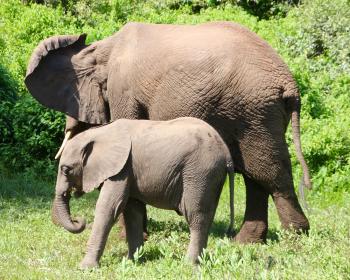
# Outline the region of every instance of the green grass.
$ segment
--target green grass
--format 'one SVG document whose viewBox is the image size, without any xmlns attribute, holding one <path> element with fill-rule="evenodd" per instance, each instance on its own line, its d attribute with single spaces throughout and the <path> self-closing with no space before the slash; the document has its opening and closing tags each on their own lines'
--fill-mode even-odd
<svg viewBox="0 0 350 280">
<path fill-rule="evenodd" d="M 134 263 L 126 259 L 127 247 L 125 242 L 117 240 L 119 229 L 115 226 L 112 230 L 99 268 L 91 271 L 79 271 L 78 266 L 83 256 L 90 229 L 78 235 L 71 234 L 52 224 L 50 214 L 51 200 L 54 188 L 54 180 L 46 182 L 27 176 L 13 177 L 0 177 L 0 219 L 2 223 L 0 229 L 0 279 L 176 279 L 350 279 L 350 234 L 349 230 L 350 220 L 349 193 L 309 194 L 308 200 L 313 210 L 308 215 L 311 225 L 310 235 L 297 237 L 280 229 L 280 225 L 274 206 L 270 202 L 269 214 L 270 224 L 267 245 L 240 245 L 230 241 L 224 235 L 228 222 L 228 187 L 224 188 L 209 239 L 209 244 L 200 266 L 196 268 L 187 263 L 184 257 L 189 240 L 188 228 L 183 218 L 172 212 L 149 207 L 150 225 L 150 237 Z M 98 193 L 92 193 L 78 200 L 71 201 L 73 215 L 82 215 L 92 222 L 95 203 Z M 242 222 L 245 202 L 243 181 L 238 175 L 236 181 L 236 230 Z"/>
</svg>

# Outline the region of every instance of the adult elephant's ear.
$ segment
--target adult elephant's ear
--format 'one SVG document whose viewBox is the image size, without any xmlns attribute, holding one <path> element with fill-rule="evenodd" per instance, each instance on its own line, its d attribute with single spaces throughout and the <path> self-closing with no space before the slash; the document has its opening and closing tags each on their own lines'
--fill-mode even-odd
<svg viewBox="0 0 350 280">
<path fill-rule="evenodd" d="M 39 102 L 48 107 L 62 112 L 70 116 L 83 122 L 100 124 L 108 122 L 109 113 L 103 98 L 103 88 L 102 82 L 106 81 L 106 77 L 102 77 L 101 73 L 97 73 L 102 67 L 98 67 L 96 60 L 96 45 L 89 46 L 85 44 L 86 34 L 80 35 L 70 35 L 54 36 L 42 41 L 34 50 L 27 68 L 25 83 L 29 91 Z"/>
<path fill-rule="evenodd" d="M 84 192 L 89 192 L 96 188 L 107 179 L 119 173 L 127 163 L 131 149 L 131 140 L 128 131 L 114 122 L 108 125 L 94 129 L 94 128 L 89 131 L 89 136 L 91 136 L 84 147 L 82 152 L 83 172 L 82 180 Z M 117 129 L 113 128 L 117 125 Z"/>
</svg>

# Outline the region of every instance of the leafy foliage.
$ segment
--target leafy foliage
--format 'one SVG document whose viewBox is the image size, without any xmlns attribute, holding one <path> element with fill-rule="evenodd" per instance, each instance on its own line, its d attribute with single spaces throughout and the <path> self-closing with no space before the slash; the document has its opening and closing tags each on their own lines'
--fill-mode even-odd
<svg viewBox="0 0 350 280">
<path fill-rule="evenodd" d="M 0 127 L 1 143 L 11 143 L 13 139 L 13 135 L 14 133 L 12 123 L 13 116 L 12 115 L 12 110 L 14 105 L 18 98 L 14 90 L 15 86 L 15 82 L 11 78 L 4 67 L 0 63 L 0 97 L 1 95 L 0 104 Z"/>
<path fill-rule="evenodd" d="M 160 23 L 196 24 L 202 22 L 224 20 L 239 22 L 256 32 L 266 40 L 281 54 L 296 78 L 302 95 L 302 140 L 304 151 L 312 172 L 315 190 L 325 192 L 332 191 L 349 190 L 350 180 L 350 117 L 350 48 L 350 3 L 346 0 L 323 1 L 319 0 L 292 1 L 288 0 L 165 0 L 103 0 L 99 1 L 85 0 L 56 0 L 30 1 L 9 0 L 0 2 L 0 107 L 0 160 L 3 166 L 20 170 L 28 168 L 40 170 L 44 166 L 55 167 L 51 160 L 62 139 L 64 118 L 62 114 L 44 108 L 31 98 L 23 83 L 27 62 L 32 51 L 39 41 L 55 34 L 72 34 L 87 33 L 90 42 L 104 38 L 119 30 L 122 25 L 129 21 L 138 21 Z M 295 179 L 300 178 L 301 172 L 290 144 Z M 291 144 L 290 132 L 288 138 Z"/>
</svg>

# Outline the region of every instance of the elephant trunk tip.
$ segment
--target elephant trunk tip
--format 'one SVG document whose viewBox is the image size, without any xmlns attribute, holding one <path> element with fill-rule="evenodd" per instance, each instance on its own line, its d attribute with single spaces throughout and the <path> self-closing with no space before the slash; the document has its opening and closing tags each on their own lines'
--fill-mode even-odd
<svg viewBox="0 0 350 280">
<path fill-rule="evenodd" d="M 54 224 L 64 227 L 66 230 L 72 233 L 81 233 L 86 227 L 86 220 L 80 217 L 72 219 L 70 215 L 69 204 L 70 195 L 58 195 L 55 199 L 52 209 L 52 220 Z"/>
<path fill-rule="evenodd" d="M 78 217 L 74 219 L 72 219 L 72 224 L 73 222 L 74 227 L 67 229 L 72 233 L 77 234 L 83 232 L 85 230 L 86 226 L 86 222 L 84 218 Z"/>
</svg>

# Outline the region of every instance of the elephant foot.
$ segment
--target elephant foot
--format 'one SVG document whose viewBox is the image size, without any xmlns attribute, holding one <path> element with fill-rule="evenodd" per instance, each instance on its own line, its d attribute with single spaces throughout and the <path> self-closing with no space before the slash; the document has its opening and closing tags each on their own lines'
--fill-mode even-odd
<svg viewBox="0 0 350 280">
<path fill-rule="evenodd" d="M 79 267 L 84 270 L 89 269 L 95 268 L 99 267 L 99 264 L 97 260 L 92 259 L 88 258 L 84 258 L 82 262 L 81 262 Z"/>
<path fill-rule="evenodd" d="M 296 233 L 299 234 L 304 234 L 308 235 L 308 234 L 310 227 L 308 222 L 307 220 L 303 222 L 298 221 L 296 222 L 286 222 L 282 221 L 282 228 Z"/>
<path fill-rule="evenodd" d="M 265 243 L 266 241 L 267 229 L 267 224 L 264 222 L 259 221 L 261 222 L 253 221 L 255 222 L 248 221 L 243 224 L 243 225 L 241 229 L 237 235 L 233 238 L 233 240 L 239 243 L 245 244 L 250 243 Z"/>
</svg>

